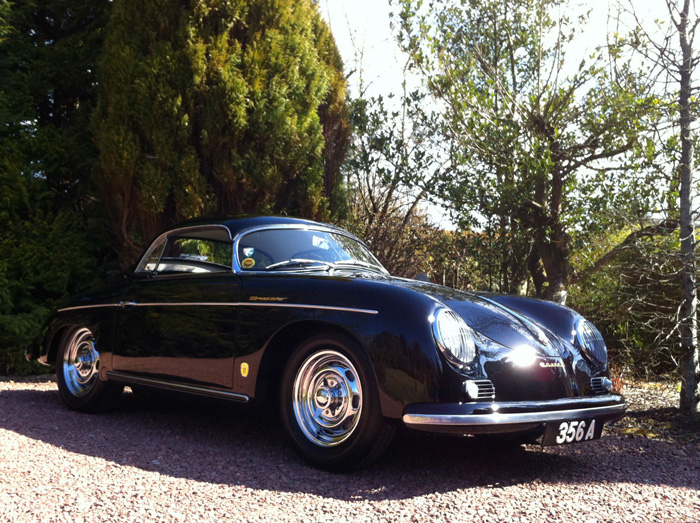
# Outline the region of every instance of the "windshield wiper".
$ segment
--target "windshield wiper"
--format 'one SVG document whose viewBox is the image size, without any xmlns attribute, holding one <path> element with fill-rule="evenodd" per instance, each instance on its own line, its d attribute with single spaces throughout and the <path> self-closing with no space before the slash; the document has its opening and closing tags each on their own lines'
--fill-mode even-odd
<svg viewBox="0 0 700 523">
<path fill-rule="evenodd" d="M 383 271 L 377 266 L 370 263 L 358 260 L 345 260 L 334 263 L 335 268 L 361 267 L 375 271 L 383 273 Z"/>
<path fill-rule="evenodd" d="M 298 266 L 305 267 L 309 265 L 322 265 L 318 268 L 324 268 L 327 270 L 331 270 L 335 268 L 335 264 L 328 262 L 320 260 L 302 259 L 296 258 L 291 259 L 275 263 L 266 267 L 265 270 L 274 270 L 280 268 L 293 267 Z"/>
</svg>

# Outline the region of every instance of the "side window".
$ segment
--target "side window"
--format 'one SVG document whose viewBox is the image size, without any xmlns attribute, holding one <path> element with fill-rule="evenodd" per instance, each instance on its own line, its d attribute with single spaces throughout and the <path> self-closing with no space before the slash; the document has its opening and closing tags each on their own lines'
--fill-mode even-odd
<svg viewBox="0 0 700 523">
<path fill-rule="evenodd" d="M 172 232 L 156 240 L 144 257 L 138 267 L 136 271 L 151 271 L 161 274 L 188 273 L 207 273 L 228 271 L 232 270 L 233 245 L 226 230 L 197 228 L 193 229 L 184 229 Z"/>
<path fill-rule="evenodd" d="M 209 265 L 216 265 L 226 269 L 230 269 L 232 262 L 232 243 L 228 242 L 221 242 L 207 239 L 184 237 L 171 237 L 166 247 L 162 257 L 162 261 L 175 260 L 184 263 L 196 263 L 200 262 Z"/>
</svg>

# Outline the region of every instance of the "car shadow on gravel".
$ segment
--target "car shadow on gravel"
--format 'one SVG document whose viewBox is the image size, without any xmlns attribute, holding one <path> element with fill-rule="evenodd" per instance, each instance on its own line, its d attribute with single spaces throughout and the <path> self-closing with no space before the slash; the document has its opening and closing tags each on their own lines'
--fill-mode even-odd
<svg viewBox="0 0 700 523">
<path fill-rule="evenodd" d="M 345 474 L 336 474 L 318 470 L 305 464 L 288 445 L 274 413 L 267 411 L 252 411 L 227 403 L 186 398 L 143 398 L 131 393 L 125 394 L 116 410 L 108 414 L 90 415 L 68 411 L 60 404 L 56 390 L 27 389 L 0 391 L 0 428 L 68 451 L 170 476 L 211 483 L 277 491 L 310 493 L 326 498 L 354 501 L 404 499 L 474 487 L 498 488 L 522 484 L 554 483 L 573 484 L 596 482 L 653 484 L 700 489 L 700 445 L 604 435 L 603 440 L 558 448 L 544 448 L 534 445 L 516 448 L 489 444 L 472 437 L 443 437 L 419 434 L 401 430 L 385 455 L 371 469 Z"/>
</svg>

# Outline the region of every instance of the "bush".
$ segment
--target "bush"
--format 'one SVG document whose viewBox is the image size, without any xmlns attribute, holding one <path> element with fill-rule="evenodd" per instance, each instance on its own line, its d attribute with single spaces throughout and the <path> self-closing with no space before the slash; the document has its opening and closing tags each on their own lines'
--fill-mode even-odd
<svg viewBox="0 0 700 523">
<path fill-rule="evenodd" d="M 39 332 L 44 321 L 62 300 L 94 283 L 96 279 L 95 254 L 99 245 L 95 243 L 85 225 L 72 211 L 63 210 L 56 214 L 35 210 L 26 219 L 10 219 L 0 234 L 0 373 L 13 374 L 25 374 L 41 372 L 45 367 L 25 361 L 24 352 Z"/>
<path fill-rule="evenodd" d="M 594 322 L 602 332 L 609 348 L 611 360 L 622 370 L 637 377 L 647 377 L 677 373 L 680 359 L 680 341 L 678 331 L 678 309 L 680 302 L 678 279 L 680 261 L 677 256 L 679 239 L 676 231 L 671 234 L 658 236 L 643 236 L 627 247 L 607 266 L 571 289 L 571 305 Z"/>
</svg>

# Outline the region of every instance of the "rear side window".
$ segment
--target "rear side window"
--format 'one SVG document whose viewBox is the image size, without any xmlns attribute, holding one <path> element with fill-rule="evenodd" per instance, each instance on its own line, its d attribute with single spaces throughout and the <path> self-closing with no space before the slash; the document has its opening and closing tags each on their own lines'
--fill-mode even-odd
<svg viewBox="0 0 700 523">
<path fill-rule="evenodd" d="M 161 274 L 184 273 L 204 273 L 228 271 L 232 271 L 233 253 L 233 243 L 219 229 L 203 230 L 199 229 L 193 230 L 174 231 L 158 238 L 144 256 L 136 271 L 143 271 L 154 272 Z"/>
<path fill-rule="evenodd" d="M 184 237 L 172 237 L 168 239 L 156 270 L 159 272 L 166 271 L 189 272 L 213 272 L 217 270 L 230 270 L 232 262 L 232 244 L 207 239 Z"/>
</svg>

